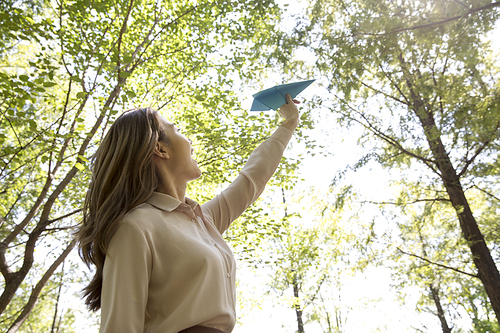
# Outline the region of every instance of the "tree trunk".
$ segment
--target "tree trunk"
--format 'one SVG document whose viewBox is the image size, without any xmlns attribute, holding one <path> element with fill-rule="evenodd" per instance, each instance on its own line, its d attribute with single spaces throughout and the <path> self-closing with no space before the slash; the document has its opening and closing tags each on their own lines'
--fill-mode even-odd
<svg viewBox="0 0 500 333">
<path fill-rule="evenodd" d="M 493 259 L 482 234 L 472 213 L 460 183 L 457 179 L 455 182 L 445 182 L 445 186 L 451 201 L 456 210 L 459 220 L 462 232 L 468 244 L 472 254 L 472 258 L 478 271 L 478 275 L 490 300 L 492 307 L 500 324 L 500 274 Z"/>
<path fill-rule="evenodd" d="M 469 246 L 472 256 L 473 261 L 478 271 L 478 276 L 482 283 L 489 298 L 497 319 L 500 323 L 500 274 L 498 270 L 470 208 L 461 184 L 460 179 L 443 144 L 436 125 L 432 109 L 416 90 L 413 83 L 413 75 L 407 70 L 405 60 L 401 54 L 399 57 L 402 69 L 405 75 L 406 83 L 409 89 L 412 102 L 412 110 L 419 119 L 426 137 L 436 165 L 451 202 L 456 211 L 459 221 L 462 233 Z"/>
<path fill-rule="evenodd" d="M 58 291 L 56 299 L 56 303 L 55 305 L 53 321 L 50 333 L 54 333 L 58 331 L 58 328 L 56 331 L 56 323 L 57 323 L 60 298 L 60 297 L 62 290 L 63 283 L 64 271 L 65 261 L 63 261 L 61 271 L 61 277 L 59 282 Z"/>
<path fill-rule="evenodd" d="M 57 186 L 43 205 L 41 216 L 35 228 L 30 232 L 28 240 L 25 246 L 25 253 L 22 267 L 16 272 L 13 273 L 7 262 L 5 254 L 9 244 L 16 238 L 20 231 L 15 228 L 0 245 L 0 271 L 4 277 L 5 283 L 5 287 L 0 297 L 0 314 L 3 313 L 12 300 L 16 292 L 31 269 L 34 262 L 34 254 L 36 243 L 42 233 L 51 222 L 49 218 L 53 205 L 59 196 L 77 173 L 78 170 L 74 165 Z M 84 156 L 87 148 L 91 140 L 104 121 L 106 110 L 100 114 L 78 151 L 78 156 Z M 108 109 L 113 106 L 120 93 L 122 86 L 126 83 L 126 78 L 120 78 L 114 89 L 108 97 L 104 105 L 103 110 Z M 24 308 L 22 314 L 18 319 L 22 320 L 21 325 L 27 317 L 26 310 L 30 308 L 27 304 Z M 38 293 L 33 292 L 30 298 L 30 303 L 36 302 L 36 299 L 32 300 L 31 297 L 38 297 Z M 80 157 L 78 157 L 76 162 L 81 162 Z M 63 152 L 64 146 L 60 152 Z M 18 329 L 14 327 L 10 329 Z M 49 272 L 47 271 L 44 276 Z"/>
<path fill-rule="evenodd" d="M 331 324 L 330 315 L 328 311 L 324 311 L 326 312 L 326 318 L 328 326 L 328 333 L 331 333 L 332 332 L 332 328 Z"/>
<path fill-rule="evenodd" d="M 437 315 L 441 323 L 443 333 L 451 333 L 451 329 L 450 329 L 446 320 L 444 312 L 442 307 L 441 304 L 439 296 L 439 290 L 431 284 L 429 284 L 429 288 L 431 292 L 432 297 L 435 303 L 437 310 Z"/>
<path fill-rule="evenodd" d="M 304 333 L 304 330 L 302 316 L 303 312 L 299 303 L 298 304 L 299 294 L 299 286 L 297 280 L 298 279 L 294 276 L 293 282 L 293 286 L 294 296 L 296 301 L 294 305 L 297 319 L 298 328 L 297 333 Z"/>
<path fill-rule="evenodd" d="M 36 285 L 31 294 L 29 300 L 23 309 L 21 313 L 16 319 L 7 332 L 8 333 L 16 333 L 24 322 L 28 317 L 36 304 L 39 295 L 43 288 L 59 265 L 65 260 L 67 256 L 72 250 L 76 244 L 76 240 L 72 240 L 72 241 L 66 248 L 63 252 L 52 264 L 39 281 Z"/>
</svg>

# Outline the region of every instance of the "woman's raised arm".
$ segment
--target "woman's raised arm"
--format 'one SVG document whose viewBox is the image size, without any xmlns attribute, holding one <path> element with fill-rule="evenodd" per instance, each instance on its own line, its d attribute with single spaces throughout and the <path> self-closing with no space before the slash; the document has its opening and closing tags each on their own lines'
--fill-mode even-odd
<svg viewBox="0 0 500 333">
<path fill-rule="evenodd" d="M 299 116 L 298 109 L 296 105 L 297 101 L 292 100 L 289 94 L 286 94 L 287 103 L 280 107 L 280 112 L 285 120 L 277 130 L 265 141 L 254 150 L 238 176 L 229 186 L 213 199 L 203 205 L 202 208 L 204 214 L 211 219 L 221 234 L 228 228 L 233 221 L 243 213 L 245 209 L 253 203 L 260 195 L 264 189 L 266 184 L 274 173 L 280 161 L 284 151 L 292 135 L 293 130 L 296 128 L 299 122 Z"/>
</svg>

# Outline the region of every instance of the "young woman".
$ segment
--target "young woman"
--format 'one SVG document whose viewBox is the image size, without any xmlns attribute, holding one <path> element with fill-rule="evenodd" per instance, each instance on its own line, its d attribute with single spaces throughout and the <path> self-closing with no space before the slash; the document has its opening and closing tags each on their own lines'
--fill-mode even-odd
<svg viewBox="0 0 500 333">
<path fill-rule="evenodd" d="M 191 142 L 175 126 L 149 107 L 127 111 L 116 120 L 103 140 L 95 155 L 92 178 L 85 202 L 83 223 L 77 234 L 80 254 L 87 265 L 95 265 L 95 275 L 83 293 L 90 310 L 101 310 L 101 333 L 197 333 L 231 332 L 235 324 L 235 259 L 221 235 L 240 214 L 257 199 L 277 167 L 287 144 L 299 121 L 297 102 L 286 94 L 287 103 L 279 109 L 285 120 L 272 136 L 255 149 L 237 178 L 220 194 L 202 206 L 185 196 L 187 183 L 199 177 L 201 172 L 192 156 Z"/>
</svg>

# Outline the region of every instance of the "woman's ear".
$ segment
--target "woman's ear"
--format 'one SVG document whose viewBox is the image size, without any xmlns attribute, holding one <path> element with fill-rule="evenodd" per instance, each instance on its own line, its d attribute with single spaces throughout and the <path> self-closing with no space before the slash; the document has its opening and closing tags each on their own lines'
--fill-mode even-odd
<svg viewBox="0 0 500 333">
<path fill-rule="evenodd" d="M 168 151 L 166 147 L 166 143 L 160 141 L 160 142 L 157 143 L 154 151 L 154 155 L 161 158 L 168 159 L 169 157 Z"/>
</svg>

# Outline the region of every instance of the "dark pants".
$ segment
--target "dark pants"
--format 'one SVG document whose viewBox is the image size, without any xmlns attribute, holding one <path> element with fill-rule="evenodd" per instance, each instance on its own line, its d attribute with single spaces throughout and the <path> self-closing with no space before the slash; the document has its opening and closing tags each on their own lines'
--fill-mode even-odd
<svg viewBox="0 0 500 333">
<path fill-rule="evenodd" d="M 225 332 L 217 329 L 201 326 L 194 326 L 187 329 L 183 330 L 177 333 L 223 333 Z"/>
</svg>

